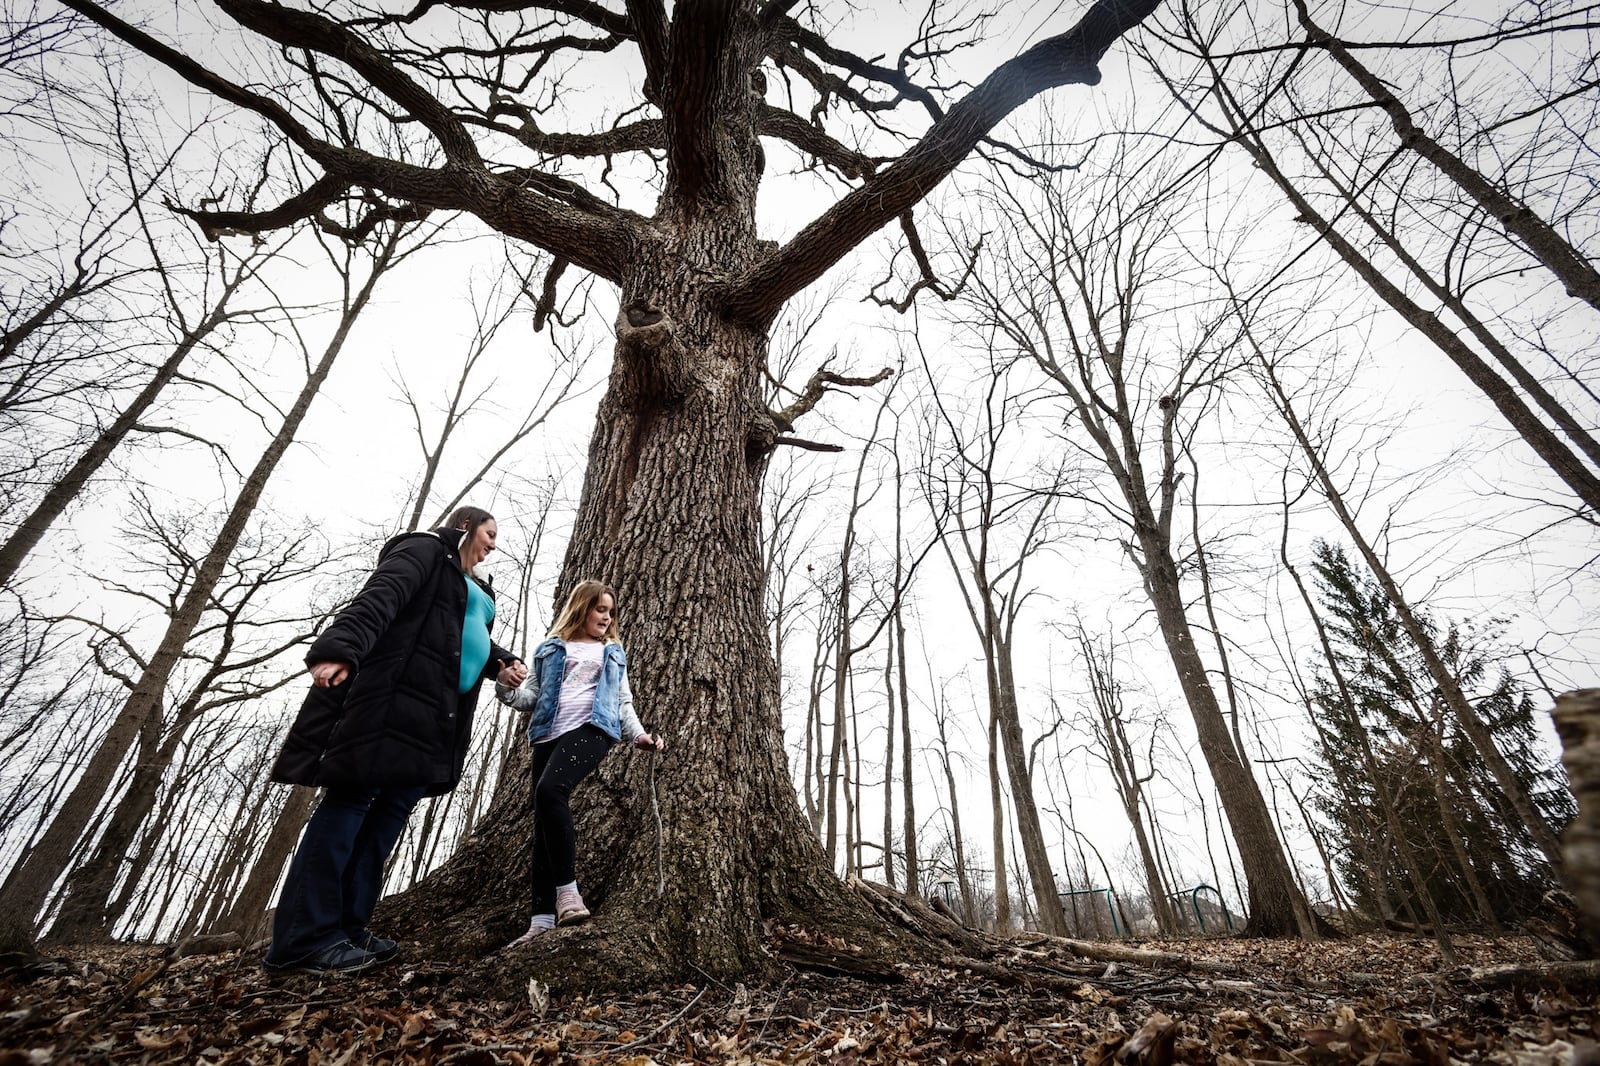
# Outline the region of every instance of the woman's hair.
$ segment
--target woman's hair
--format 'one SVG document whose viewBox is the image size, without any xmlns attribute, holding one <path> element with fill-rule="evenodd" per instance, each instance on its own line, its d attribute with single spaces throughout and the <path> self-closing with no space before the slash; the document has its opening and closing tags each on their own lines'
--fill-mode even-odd
<svg viewBox="0 0 1600 1066">
<path fill-rule="evenodd" d="M 618 598 L 612 588 L 596 580 L 582 580 L 572 591 L 549 634 L 570 641 L 581 633 L 588 615 L 603 595 L 611 595 L 614 607 Z M 614 611 L 605 638 L 609 642 L 621 641 Z"/>
<path fill-rule="evenodd" d="M 486 522 L 494 520 L 494 516 L 484 509 L 464 504 L 452 512 L 440 529 L 465 530 L 460 543 L 464 545 L 471 541 L 480 526 Z"/>
</svg>

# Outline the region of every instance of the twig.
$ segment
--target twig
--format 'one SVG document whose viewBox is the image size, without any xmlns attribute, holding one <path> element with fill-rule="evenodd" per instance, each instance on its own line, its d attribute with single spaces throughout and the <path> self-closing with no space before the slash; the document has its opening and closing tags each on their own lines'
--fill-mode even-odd
<svg viewBox="0 0 1600 1066">
<path fill-rule="evenodd" d="M 99 1012 L 100 1017 L 109 1021 L 142 989 L 165 974 L 175 960 L 173 951 L 164 952 L 158 965 L 152 969 L 143 970 L 133 976 L 118 997 Z M 92 1025 L 82 1025 L 54 1050 L 54 1057 L 60 1061 L 71 1061 L 72 1053 L 87 1035 L 95 1029 Z"/>
<path fill-rule="evenodd" d="M 658 899 L 663 898 L 665 890 L 664 859 L 664 832 L 657 794 L 655 777 L 658 751 L 652 746 L 650 762 L 649 783 L 651 806 L 655 824 L 658 874 Z"/>
<path fill-rule="evenodd" d="M 705 994 L 706 988 L 702 987 L 688 1003 L 675 1015 L 664 1022 L 649 1034 L 624 1045 L 591 1055 L 582 1057 L 587 1058 L 596 1058 L 602 1055 L 612 1055 L 644 1045 L 652 1041 L 659 1035 L 680 1020 Z"/>
<path fill-rule="evenodd" d="M 759 1043 L 762 1039 L 769 1023 L 772 1019 L 786 989 L 792 979 L 793 973 L 785 974 L 784 979 L 775 993 L 770 1007 L 755 1038 L 755 1042 Z"/>
</svg>

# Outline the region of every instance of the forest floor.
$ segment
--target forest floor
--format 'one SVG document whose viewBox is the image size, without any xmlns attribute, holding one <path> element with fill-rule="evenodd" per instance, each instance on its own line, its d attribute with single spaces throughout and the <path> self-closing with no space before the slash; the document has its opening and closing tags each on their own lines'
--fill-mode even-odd
<svg viewBox="0 0 1600 1066">
<path fill-rule="evenodd" d="M 516 1003 L 460 998 L 451 991 L 452 968 L 401 959 L 386 968 L 346 977 L 267 977 L 254 955 L 238 952 L 177 958 L 158 947 L 82 948 L 43 965 L 0 970 L 0 1065 L 55 1063 L 448 1063 L 475 1066 L 546 1063 L 812 1063 L 832 1066 L 900 1062 L 995 1064 L 1063 1062 L 1087 1066 L 1288 1063 L 1304 1066 L 1450 1066 L 1451 1062 L 1530 1066 L 1596 1066 L 1597 986 L 1568 969 L 1565 984 L 1543 969 L 1528 938 L 1459 937 L 1460 967 L 1441 971 L 1432 941 L 1371 935 L 1317 944 L 1233 938 L 1117 944 L 1169 955 L 1161 964 L 1088 960 L 1046 937 L 1019 936 L 985 961 L 952 958 L 942 965 L 897 967 L 887 980 L 862 980 L 794 967 L 767 984 L 729 985 L 710 979 L 629 996 L 551 997 L 537 985 Z"/>
</svg>

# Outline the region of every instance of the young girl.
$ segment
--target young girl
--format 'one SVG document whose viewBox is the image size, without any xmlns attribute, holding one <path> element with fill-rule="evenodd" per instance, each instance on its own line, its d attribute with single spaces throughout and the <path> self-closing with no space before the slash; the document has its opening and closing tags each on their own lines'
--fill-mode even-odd
<svg viewBox="0 0 1600 1066">
<path fill-rule="evenodd" d="M 663 739 L 645 732 L 632 708 L 632 695 L 626 672 L 626 657 L 616 632 L 614 591 L 598 581 L 584 580 L 571 592 L 548 638 L 533 653 L 530 673 L 518 687 L 496 684 L 497 698 L 519 710 L 533 710 L 527 734 L 533 749 L 531 770 L 535 800 L 535 829 L 532 860 L 533 915 L 528 931 L 509 946 L 517 946 L 558 925 L 579 924 L 591 917 L 575 884 L 576 841 L 568 799 L 579 782 L 596 768 L 610 747 L 626 737 L 638 748 L 664 750 Z"/>
</svg>

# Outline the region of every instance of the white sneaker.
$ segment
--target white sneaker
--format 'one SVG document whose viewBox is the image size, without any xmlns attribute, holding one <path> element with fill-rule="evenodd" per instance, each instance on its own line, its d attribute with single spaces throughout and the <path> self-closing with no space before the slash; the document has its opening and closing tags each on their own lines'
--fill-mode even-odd
<svg viewBox="0 0 1600 1066">
<path fill-rule="evenodd" d="M 536 916 L 531 920 L 530 925 L 526 932 L 505 946 L 505 949 L 517 948 L 528 943 L 538 936 L 550 931 L 554 926 L 540 922 L 541 917 L 549 919 L 549 915 Z"/>
<path fill-rule="evenodd" d="M 556 899 L 557 924 L 563 926 L 580 924 L 592 917 L 577 889 L 558 889 Z"/>
</svg>

